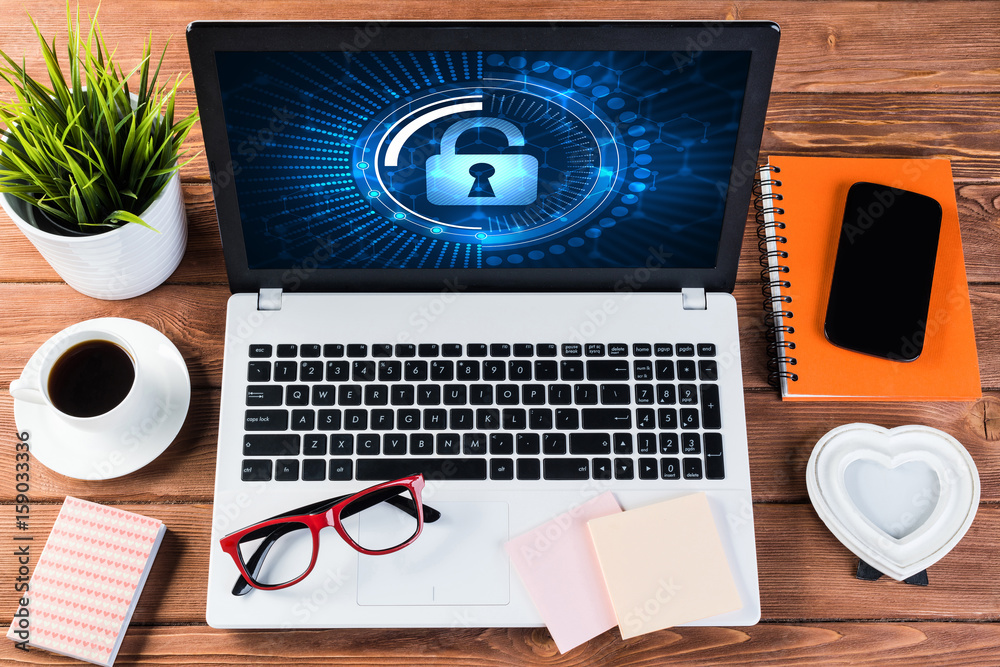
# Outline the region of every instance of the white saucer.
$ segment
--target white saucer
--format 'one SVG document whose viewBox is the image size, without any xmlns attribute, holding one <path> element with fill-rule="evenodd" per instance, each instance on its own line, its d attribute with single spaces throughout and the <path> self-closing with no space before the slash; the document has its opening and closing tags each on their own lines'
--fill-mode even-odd
<svg viewBox="0 0 1000 667">
<path fill-rule="evenodd" d="M 166 450 L 182 427 L 188 411 L 191 391 L 189 374 L 182 355 L 166 336 L 145 324 L 124 318 L 99 318 L 76 324 L 55 335 L 64 335 L 78 328 L 103 329 L 117 334 L 127 340 L 143 363 L 143 369 L 155 398 L 155 405 L 150 414 L 131 420 L 131 426 L 114 433 L 86 431 L 66 424 L 50 406 L 14 399 L 15 424 L 19 433 L 27 432 L 30 451 L 34 458 L 53 471 L 71 478 L 90 480 L 110 479 L 126 475 L 145 466 Z M 27 364 L 38 364 L 47 346 L 42 345 Z"/>
</svg>

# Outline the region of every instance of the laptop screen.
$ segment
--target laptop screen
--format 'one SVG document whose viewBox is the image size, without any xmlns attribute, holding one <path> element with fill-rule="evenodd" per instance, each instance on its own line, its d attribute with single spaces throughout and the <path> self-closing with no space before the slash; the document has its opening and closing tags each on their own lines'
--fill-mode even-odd
<svg viewBox="0 0 1000 667">
<path fill-rule="evenodd" d="M 326 51 L 225 51 L 214 54 L 248 269 L 285 269 L 306 265 L 324 269 L 617 269 L 650 265 L 698 269 L 716 267 L 751 59 L 751 50 L 679 51 L 336 50 Z"/>
</svg>

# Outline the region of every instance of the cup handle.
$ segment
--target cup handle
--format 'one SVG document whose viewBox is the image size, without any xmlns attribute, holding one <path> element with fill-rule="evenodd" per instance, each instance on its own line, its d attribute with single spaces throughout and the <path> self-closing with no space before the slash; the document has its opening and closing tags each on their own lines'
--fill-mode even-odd
<svg viewBox="0 0 1000 667">
<path fill-rule="evenodd" d="M 12 396 L 16 399 L 44 405 L 48 403 L 40 390 L 32 386 L 23 379 L 18 378 L 11 382 L 9 389 Z"/>
</svg>

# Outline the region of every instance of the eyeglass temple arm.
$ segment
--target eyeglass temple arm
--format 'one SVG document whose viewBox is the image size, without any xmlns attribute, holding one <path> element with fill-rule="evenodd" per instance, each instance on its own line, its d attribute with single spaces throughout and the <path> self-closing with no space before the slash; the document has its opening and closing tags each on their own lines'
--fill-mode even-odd
<svg viewBox="0 0 1000 667">
<path fill-rule="evenodd" d="M 282 536 L 305 527 L 303 524 L 284 524 L 282 525 L 268 527 L 259 531 L 255 531 L 251 535 L 264 531 L 270 531 L 244 566 L 251 574 L 252 578 L 256 579 L 265 558 L 270 549 Z M 241 573 L 231 593 L 235 596 L 241 596 L 247 594 L 253 588 Z"/>
</svg>

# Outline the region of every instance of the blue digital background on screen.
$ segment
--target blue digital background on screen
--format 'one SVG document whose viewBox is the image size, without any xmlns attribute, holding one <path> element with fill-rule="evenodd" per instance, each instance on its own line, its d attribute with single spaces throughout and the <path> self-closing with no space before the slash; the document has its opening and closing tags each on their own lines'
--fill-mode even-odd
<svg viewBox="0 0 1000 667">
<path fill-rule="evenodd" d="M 380 52 L 223 52 L 216 56 L 232 162 L 216 179 L 234 179 L 250 269 L 289 268 L 306 264 L 320 268 L 605 268 L 645 266 L 653 248 L 660 267 L 708 268 L 715 264 L 750 59 L 750 52 L 428 52 L 384 51 Z"/>
</svg>

